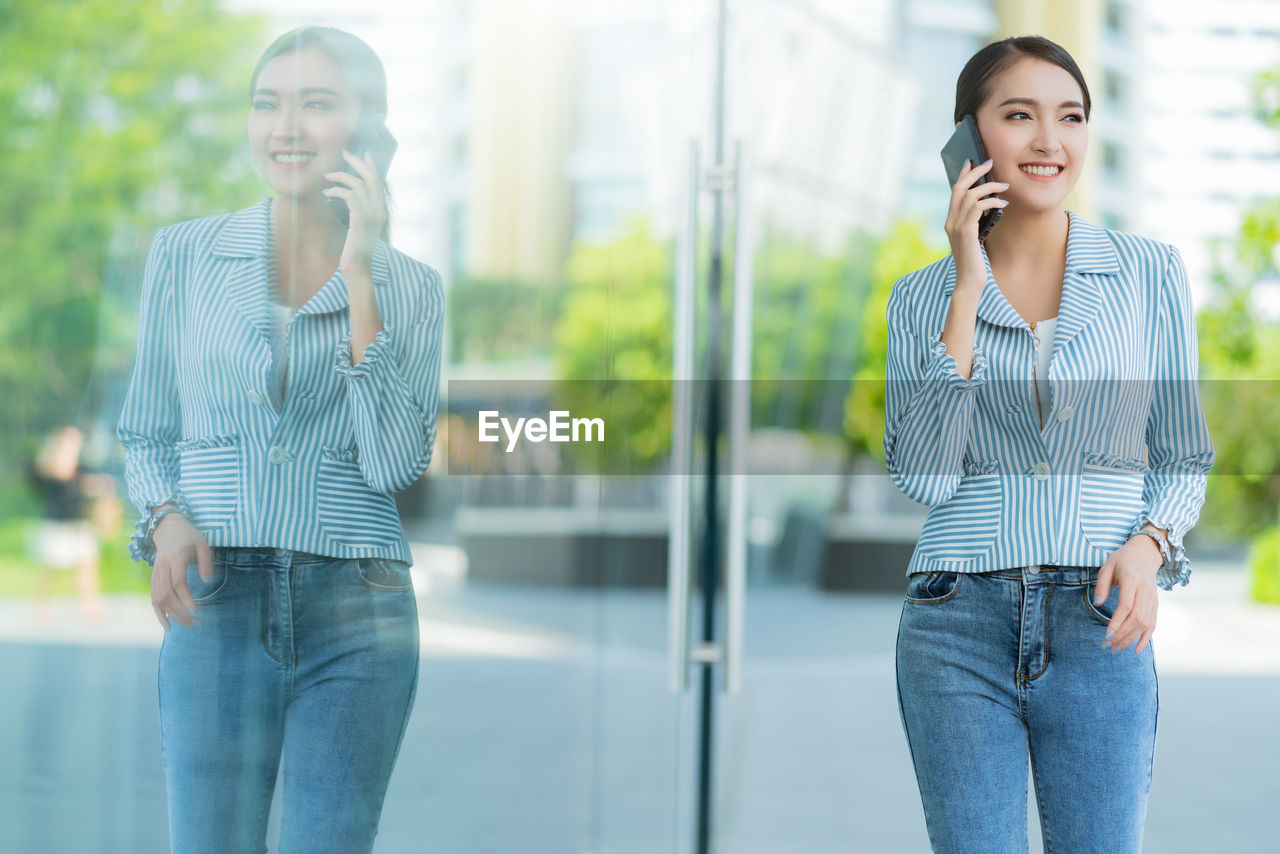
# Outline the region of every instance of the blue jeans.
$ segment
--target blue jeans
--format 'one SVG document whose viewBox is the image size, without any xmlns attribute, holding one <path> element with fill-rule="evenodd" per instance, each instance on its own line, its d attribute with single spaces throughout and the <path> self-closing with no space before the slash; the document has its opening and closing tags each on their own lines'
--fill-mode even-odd
<svg viewBox="0 0 1280 854">
<path fill-rule="evenodd" d="M 407 562 L 382 559 L 343 559 L 286 550 L 215 547 L 212 583 L 204 583 L 192 563 L 186 579 L 196 603 L 197 623 L 189 630 L 171 621 L 160 651 L 158 681 L 163 760 L 168 791 L 171 844 L 174 854 L 260 854 L 264 852 L 268 815 L 280 760 L 284 762 L 283 803 L 279 852 L 286 854 L 370 852 L 386 790 L 415 697 L 419 664 L 417 611 Z"/>
<path fill-rule="evenodd" d="M 1115 585 L 1102 606 L 1092 605 L 1098 567 L 1056 567 L 1045 565 L 971 574 L 940 572 L 911 575 L 900 619 L 896 656 L 899 708 L 916 774 L 933 851 L 948 854 L 1026 854 L 1027 764 L 1030 759 L 1046 854 L 1104 851 L 1114 854 L 1138 854 L 1141 847 L 1157 730 L 1158 692 L 1152 645 L 1135 656 L 1133 646 L 1114 655 L 1101 647 L 1108 622 L 1119 600 Z"/>
</svg>

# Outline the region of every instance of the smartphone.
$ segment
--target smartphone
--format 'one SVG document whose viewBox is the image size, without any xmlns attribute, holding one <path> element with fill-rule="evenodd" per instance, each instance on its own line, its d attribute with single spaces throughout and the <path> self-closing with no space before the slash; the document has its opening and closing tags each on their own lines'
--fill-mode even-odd
<svg viewBox="0 0 1280 854">
<path fill-rule="evenodd" d="M 387 128 L 384 121 L 376 114 L 371 113 L 362 119 L 358 127 L 350 149 L 357 156 L 363 158 L 366 153 L 371 154 L 379 178 L 384 180 L 398 144 Z M 345 199 L 325 196 L 326 203 L 342 223 L 349 226 L 349 209 Z M 341 170 L 353 175 L 359 175 L 344 156 Z M 334 182 L 329 186 L 347 186 Z"/>
<path fill-rule="evenodd" d="M 949 187 L 953 189 L 967 159 L 975 166 L 985 162 L 988 158 L 982 145 L 975 118 L 972 114 L 966 114 L 941 151 Z M 979 240 L 983 242 L 1002 214 L 1002 209 L 994 208 L 983 212 L 979 222 Z M 994 182 L 989 172 L 979 177 L 978 184 Z"/>
</svg>

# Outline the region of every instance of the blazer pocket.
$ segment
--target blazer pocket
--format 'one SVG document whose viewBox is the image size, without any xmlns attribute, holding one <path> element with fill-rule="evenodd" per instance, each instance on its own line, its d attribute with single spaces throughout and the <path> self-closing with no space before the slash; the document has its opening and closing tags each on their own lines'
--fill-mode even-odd
<svg viewBox="0 0 1280 854">
<path fill-rule="evenodd" d="M 374 490 L 366 483 L 352 450 L 327 447 L 322 447 L 317 479 L 318 514 L 322 531 L 335 543 L 358 548 L 386 548 L 399 542 L 403 532 L 393 495 Z"/>
<path fill-rule="evenodd" d="M 238 437 L 234 433 L 180 440 L 175 446 L 179 456 L 180 474 L 179 488 L 188 501 L 192 512 L 192 524 L 203 533 L 207 534 L 228 524 L 238 505 L 242 467 L 240 457 Z"/>
<path fill-rule="evenodd" d="M 1145 475 L 1145 465 L 1141 460 L 1120 458 L 1093 452 L 1086 452 L 1080 478 L 1079 516 L 1082 533 L 1092 546 L 1109 553 L 1123 545 L 1133 522 L 1142 510 Z"/>
<path fill-rule="evenodd" d="M 962 561 L 978 558 L 987 552 L 998 535 L 1001 521 L 1003 491 L 999 473 L 963 477 L 954 495 L 945 503 L 933 507 L 927 516 L 917 548 L 924 554 L 935 560 Z"/>
</svg>

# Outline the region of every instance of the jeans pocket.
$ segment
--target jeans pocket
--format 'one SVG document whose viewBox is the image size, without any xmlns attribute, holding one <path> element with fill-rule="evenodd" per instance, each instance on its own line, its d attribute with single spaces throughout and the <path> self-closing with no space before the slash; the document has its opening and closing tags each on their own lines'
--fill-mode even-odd
<svg viewBox="0 0 1280 854">
<path fill-rule="evenodd" d="M 231 573 L 225 561 L 214 558 L 211 563 L 211 580 L 207 583 L 200 577 L 198 562 L 187 563 L 186 582 L 193 601 L 197 605 L 211 603 L 220 597 L 226 589 Z"/>
<path fill-rule="evenodd" d="M 366 586 L 376 591 L 395 592 L 411 591 L 413 588 L 409 562 L 383 558 L 360 558 L 355 560 L 359 579 Z"/>
<path fill-rule="evenodd" d="M 1119 588 L 1115 583 L 1112 584 L 1107 598 L 1101 605 L 1095 605 L 1094 598 L 1096 591 L 1096 578 L 1094 582 L 1083 586 L 1084 603 L 1091 616 L 1105 625 L 1110 623 L 1118 604 Z"/>
<path fill-rule="evenodd" d="M 935 604 L 943 602 L 955 596 L 961 582 L 961 573 L 951 572 L 928 572 L 924 573 L 914 573 L 910 576 L 905 598 L 907 602 L 915 604 Z"/>
</svg>

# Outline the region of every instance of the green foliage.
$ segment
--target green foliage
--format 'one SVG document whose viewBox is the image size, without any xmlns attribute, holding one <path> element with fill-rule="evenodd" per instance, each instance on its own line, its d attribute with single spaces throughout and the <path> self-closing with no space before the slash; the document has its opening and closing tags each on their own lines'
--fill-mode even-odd
<svg viewBox="0 0 1280 854">
<path fill-rule="evenodd" d="M 36 517 L 11 517 L 0 521 L 0 596 L 32 596 L 36 594 L 40 570 L 38 565 L 29 553 L 28 542 L 33 529 L 40 523 Z M 147 593 L 150 589 L 150 569 L 146 564 L 134 563 L 131 559 L 128 545 L 132 530 L 132 523 L 123 526 L 111 536 L 100 541 L 99 581 L 103 593 L 122 592 Z M 76 594 L 74 573 L 70 571 L 58 571 L 53 574 L 52 596 L 70 596 Z"/>
<path fill-rule="evenodd" d="M 1250 538 L 1274 524 L 1280 503 L 1280 326 L 1259 317 L 1252 307 L 1251 292 L 1257 281 L 1278 276 L 1274 253 L 1280 245 L 1280 200 L 1270 200 L 1247 211 L 1237 234 L 1213 245 L 1213 296 L 1210 304 L 1198 313 L 1197 324 L 1201 360 L 1202 400 L 1215 448 L 1215 477 L 1210 478 L 1201 523 L 1229 534 Z"/>
<path fill-rule="evenodd" d="M 451 348 L 450 363 L 489 362 L 549 356 L 554 342 L 555 325 L 563 306 L 565 294 L 563 287 L 502 279 L 463 278 L 454 282 L 448 293 L 447 321 L 449 325 Z"/>
<path fill-rule="evenodd" d="M 582 466 L 613 473 L 624 469 L 643 471 L 662 459 L 670 449 L 672 354 L 672 249 L 655 238 L 646 222 L 636 220 L 616 240 L 600 245 L 580 244 L 573 248 L 567 266 L 569 289 L 555 336 L 556 403 L 565 403 L 575 417 L 604 418 L 607 429 L 604 448 L 571 444 L 570 449 Z"/>
<path fill-rule="evenodd" d="M 799 430 L 812 434 L 839 433 L 848 380 L 858 365 L 861 319 L 871 280 L 874 242 L 859 234 L 837 253 L 825 253 L 805 242 L 783 236 L 768 236 L 754 258 L 755 302 L 753 313 L 752 392 L 753 426 Z"/>
<path fill-rule="evenodd" d="M 137 317 L 131 308 L 104 301 L 104 281 L 119 267 L 131 298 L 136 299 L 138 268 L 151 233 L 160 224 L 244 207 L 262 193 L 244 149 L 249 74 L 266 39 L 260 18 L 224 13 L 216 0 L 110 2 L 106 0 L 5 3 L 0 18 L 0 117 L 6 130 L 0 136 L 0 217 L 6 225 L 0 232 L 0 297 L 6 308 L 0 315 L 0 390 L 7 400 L 0 419 L 0 480 L 15 480 L 18 462 L 33 451 L 34 433 L 86 409 L 85 391 L 96 370 L 128 370 Z"/>
<path fill-rule="evenodd" d="M 879 459 L 883 458 L 885 367 L 887 355 L 887 306 L 893 284 L 904 275 L 920 268 L 947 254 L 947 249 L 927 243 L 922 224 L 915 222 L 899 222 L 880 245 L 873 265 L 871 291 L 863 313 L 859 363 L 845 407 L 845 433 L 855 452 L 871 455 Z"/>
<path fill-rule="evenodd" d="M 1275 526 L 1280 498 L 1280 324 L 1258 316 L 1252 307 L 1251 292 L 1259 281 L 1280 277 L 1280 199 L 1269 199 L 1246 210 L 1236 235 L 1213 244 L 1213 300 L 1199 315 L 1197 321 L 1204 391 L 1203 402 L 1215 448 L 1215 476 L 1209 479 L 1202 523 L 1235 535 L 1257 537 L 1250 558 L 1254 596 L 1260 600 L 1280 602 L 1280 533 Z M 1280 64 L 1257 76 L 1252 87 L 1258 117 L 1273 127 L 1280 128 Z"/>
<path fill-rule="evenodd" d="M 1256 601 L 1276 604 L 1280 604 L 1280 525 L 1269 529 L 1266 533 L 1254 540 L 1247 559 L 1251 580 L 1251 595 Z"/>
<path fill-rule="evenodd" d="M 612 438 L 603 453 L 616 456 L 579 461 L 606 472 L 643 471 L 664 458 L 670 449 L 673 295 L 671 248 L 657 241 L 643 222 L 635 223 L 617 239 L 603 246 L 576 246 L 569 261 L 570 287 L 557 333 L 556 374 L 560 381 L 556 400 L 570 402 L 573 414 L 604 417 Z M 839 432 L 848 378 L 856 368 L 862 308 L 870 284 L 873 243 L 865 237 L 854 238 L 842 252 L 827 253 L 796 239 L 768 234 L 753 260 L 752 427 L 773 427 L 810 433 Z M 732 270 L 725 267 L 722 304 L 721 364 L 726 373 L 731 343 Z M 698 291 L 699 337 L 704 337 L 707 296 L 705 286 Z M 600 448 L 578 449 L 576 453 L 601 454 Z"/>
</svg>

